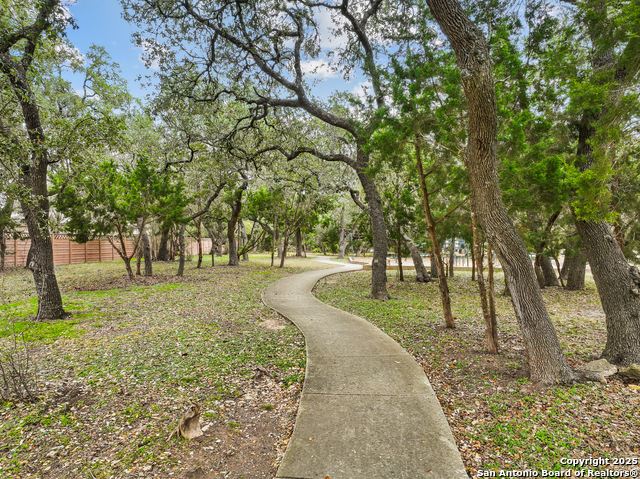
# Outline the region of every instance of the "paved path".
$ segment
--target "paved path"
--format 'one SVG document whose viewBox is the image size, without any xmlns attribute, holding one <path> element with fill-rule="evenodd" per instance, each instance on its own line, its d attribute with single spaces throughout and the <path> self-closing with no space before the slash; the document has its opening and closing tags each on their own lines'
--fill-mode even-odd
<svg viewBox="0 0 640 479">
<path fill-rule="evenodd" d="M 305 335 L 307 353 L 306 374 L 294 432 L 276 476 L 282 479 L 400 479 L 438 478 L 447 479 L 467 478 L 461 458 L 439 403 L 422 369 L 404 349 L 382 331 L 363 319 L 322 303 L 312 296 L 311 289 L 318 280 L 327 275 L 360 269 L 357 265 L 344 265 L 340 268 L 305 273 L 281 279 L 263 292 L 263 301 L 296 324 Z"/>
</svg>

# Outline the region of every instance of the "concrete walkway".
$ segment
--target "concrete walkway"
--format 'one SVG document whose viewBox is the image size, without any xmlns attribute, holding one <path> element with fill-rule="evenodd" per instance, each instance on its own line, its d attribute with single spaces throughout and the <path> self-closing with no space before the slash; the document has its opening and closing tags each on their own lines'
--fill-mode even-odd
<svg viewBox="0 0 640 479">
<path fill-rule="evenodd" d="M 281 279 L 263 292 L 264 303 L 295 323 L 306 337 L 307 362 L 305 379 L 294 432 L 276 476 L 282 479 L 408 479 L 431 478 L 454 479 L 468 477 L 441 407 L 423 370 L 404 349 L 382 331 L 363 319 L 322 303 L 312 296 L 311 289 L 319 279 L 328 275 L 360 269 L 360 265 L 346 265 L 329 270 L 313 271 Z"/>
</svg>

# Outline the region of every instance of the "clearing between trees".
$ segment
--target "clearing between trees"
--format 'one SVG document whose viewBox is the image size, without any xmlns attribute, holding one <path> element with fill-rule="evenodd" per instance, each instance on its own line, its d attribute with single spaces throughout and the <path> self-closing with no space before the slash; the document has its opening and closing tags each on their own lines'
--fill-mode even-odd
<svg viewBox="0 0 640 479">
<path fill-rule="evenodd" d="M 156 263 L 156 276 L 130 281 L 123 276 L 121 262 L 62 266 L 56 269 L 70 319 L 35 324 L 36 303 L 31 275 L 26 270 L 11 270 L 0 275 L 0 317 L 3 349 L 13 341 L 12 325 L 23 333 L 35 364 L 35 401 L 1 403 L 0 476 L 13 478 L 198 477 L 199 468 L 211 477 L 244 478 L 273 477 L 292 431 L 304 374 L 304 339 L 297 329 L 261 304 L 260 293 L 265 286 L 286 275 L 327 266 L 309 260 L 289 258 L 284 269 L 270 268 L 268 256 L 254 256 L 239 267 L 187 268 L 183 278 L 175 277 L 175 263 Z M 522 340 L 508 298 L 497 297 L 501 355 L 486 354 L 482 314 L 475 284 L 463 272 L 450 279 L 452 303 L 457 329 L 443 328 L 437 283 L 416 284 L 411 272 L 402 283 L 391 272 L 388 286 L 392 299 L 385 302 L 370 300 L 370 272 L 331 276 L 318 284 L 315 293 L 320 300 L 370 320 L 406 348 L 425 369 L 443 407 L 470 476 L 480 470 L 560 468 L 559 458 L 638 457 L 640 423 L 638 382 L 613 375 L 606 385 L 593 383 L 538 390 L 528 380 Z M 584 290 L 570 292 L 550 287 L 542 292 L 569 363 L 575 368 L 599 355 L 606 336 L 602 309 L 593 282 Z M 192 441 L 167 439 L 183 412 L 193 401 L 201 405 L 203 437 Z"/>
</svg>

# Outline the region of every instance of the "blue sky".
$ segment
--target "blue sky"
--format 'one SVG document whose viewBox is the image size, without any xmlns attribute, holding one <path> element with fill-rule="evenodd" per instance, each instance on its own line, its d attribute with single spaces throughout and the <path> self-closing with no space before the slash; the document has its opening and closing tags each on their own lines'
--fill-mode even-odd
<svg viewBox="0 0 640 479">
<path fill-rule="evenodd" d="M 113 61 L 119 64 L 122 71 L 122 76 L 128 81 L 131 94 L 141 99 L 153 91 L 149 89 L 142 89 L 136 78 L 140 75 L 152 75 L 153 71 L 146 68 L 141 59 L 142 50 L 134 45 L 131 41 L 131 34 L 136 30 L 121 17 L 122 7 L 119 0 L 77 0 L 76 3 L 67 7 L 76 20 L 79 28 L 75 30 L 68 29 L 67 35 L 70 43 L 83 54 L 87 52 L 91 44 L 102 45 L 111 56 Z M 68 75 L 73 82 L 75 88 L 80 89 L 82 85 L 80 78 Z"/>
<path fill-rule="evenodd" d="M 145 76 L 153 76 L 153 70 L 147 69 L 141 58 L 142 50 L 134 45 L 131 40 L 131 34 L 136 30 L 135 26 L 128 24 L 122 17 L 122 7 L 119 0 L 77 0 L 66 7 L 75 18 L 79 28 L 75 30 L 68 29 L 67 35 L 70 43 L 84 55 L 92 44 L 103 46 L 111 56 L 113 61 L 119 64 L 124 78 L 128 81 L 130 94 L 141 99 L 154 92 L 152 88 L 143 89 L 136 78 L 140 75 Z M 364 84 L 357 77 L 346 83 L 338 75 L 327 68 L 325 60 L 321 58 L 303 65 L 303 69 L 312 78 L 325 80 L 313 88 L 314 93 L 322 97 L 327 97 L 334 88 L 360 93 Z M 327 28 L 331 23 L 331 17 L 325 12 L 320 17 L 323 50 L 329 49 L 337 44 L 343 43 L 345 39 L 333 37 Z M 68 72 L 67 76 L 73 83 L 74 88 L 81 89 L 83 79 Z"/>
</svg>

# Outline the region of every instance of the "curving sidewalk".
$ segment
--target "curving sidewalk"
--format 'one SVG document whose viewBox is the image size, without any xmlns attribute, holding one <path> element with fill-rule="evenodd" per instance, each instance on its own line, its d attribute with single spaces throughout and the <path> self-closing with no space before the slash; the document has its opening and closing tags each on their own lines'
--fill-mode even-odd
<svg viewBox="0 0 640 479">
<path fill-rule="evenodd" d="M 329 270 L 313 271 L 281 279 L 262 293 L 264 303 L 295 323 L 305 336 L 307 355 L 306 374 L 294 432 L 276 476 L 282 479 L 404 479 L 433 478 L 454 479 L 468 477 L 441 407 L 423 370 L 404 349 L 379 329 L 361 318 L 324 304 L 313 297 L 310 291 L 318 280 L 328 275 L 361 269 L 355 264 Z"/>
</svg>

